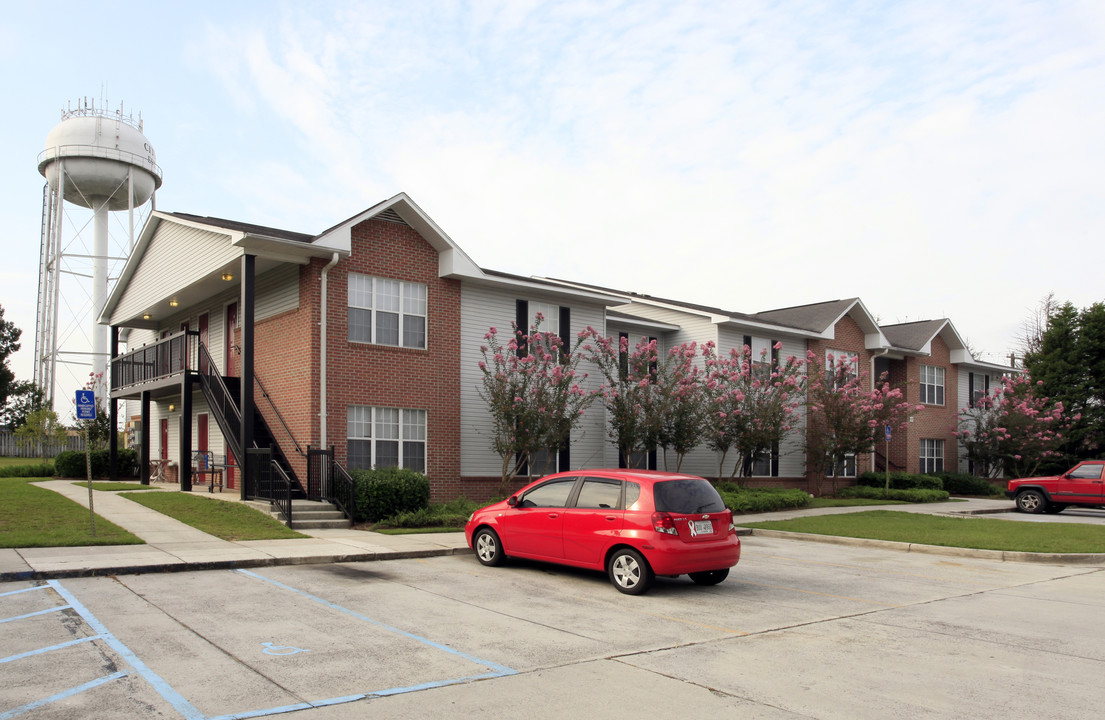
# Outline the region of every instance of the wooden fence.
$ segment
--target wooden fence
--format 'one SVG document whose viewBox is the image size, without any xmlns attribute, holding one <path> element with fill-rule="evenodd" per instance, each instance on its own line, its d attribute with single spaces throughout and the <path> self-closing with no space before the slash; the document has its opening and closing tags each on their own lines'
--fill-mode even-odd
<svg viewBox="0 0 1105 720">
<path fill-rule="evenodd" d="M 13 431 L 5 430 L 0 430 L 0 457 L 40 458 L 52 459 L 60 452 L 66 450 L 83 451 L 85 447 L 84 436 L 70 436 L 62 443 L 44 443 L 40 446 L 33 444 L 22 445 Z"/>
</svg>

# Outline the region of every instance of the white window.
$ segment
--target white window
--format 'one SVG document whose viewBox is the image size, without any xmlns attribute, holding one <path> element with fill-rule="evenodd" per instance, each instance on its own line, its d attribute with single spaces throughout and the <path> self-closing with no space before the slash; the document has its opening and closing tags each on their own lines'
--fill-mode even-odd
<svg viewBox="0 0 1105 720">
<path fill-rule="evenodd" d="M 945 371 L 943 367 L 920 365 L 920 382 L 921 400 L 922 404 L 944 405 L 945 399 L 944 387 Z"/>
<path fill-rule="evenodd" d="M 841 470 L 838 476 L 836 473 L 837 467 L 830 457 L 827 464 L 828 468 L 826 475 L 829 477 L 843 477 L 845 478 L 856 477 L 856 457 L 854 453 L 848 453 L 843 457 Z"/>
<path fill-rule="evenodd" d="M 427 302 L 427 285 L 374 277 L 358 273 L 348 273 L 348 300 L 347 335 L 348 341 L 414 348 L 426 348 Z"/>
<path fill-rule="evenodd" d="M 835 384 L 845 384 L 858 376 L 858 354 L 839 350 L 826 350 L 825 365 L 827 376 L 833 379 Z M 843 376 L 836 375 L 842 368 Z"/>
<path fill-rule="evenodd" d="M 397 466 L 425 473 L 426 464 L 426 410 L 383 408 L 364 406 L 349 406 L 347 410 L 347 464 L 350 469 L 366 469 L 376 467 Z"/>
<path fill-rule="evenodd" d="M 944 439 L 920 439 L 920 469 L 921 473 L 932 473 L 944 471 Z"/>
</svg>

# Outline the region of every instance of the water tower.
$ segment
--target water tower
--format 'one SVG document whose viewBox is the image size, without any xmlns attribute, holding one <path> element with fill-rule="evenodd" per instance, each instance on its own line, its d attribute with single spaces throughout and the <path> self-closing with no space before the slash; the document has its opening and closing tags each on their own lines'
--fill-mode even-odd
<svg viewBox="0 0 1105 720">
<path fill-rule="evenodd" d="M 58 363 L 91 366 L 92 373 L 104 373 L 108 359 L 108 329 L 95 321 L 108 296 L 109 262 L 124 263 L 135 242 L 135 213 L 150 200 L 163 180 L 152 146 L 142 133 L 142 121 L 124 113 L 122 103 L 117 111 L 109 111 L 86 98 L 61 112 L 61 122 L 48 133 L 45 150 L 39 156 L 38 171 L 48 180 L 44 188 L 35 366 L 35 379 L 53 405 L 56 390 L 69 397 L 87 381 L 87 373 L 73 373 L 67 378 L 58 378 Z M 87 223 L 78 226 L 70 239 L 63 238 L 67 203 L 92 210 L 93 244 L 90 252 L 84 237 Z M 110 251 L 109 213 L 128 211 L 126 240 Z M 90 341 L 83 342 L 73 327 L 65 327 L 62 313 L 78 313 L 69 322 L 88 323 Z M 98 397 L 104 397 L 104 386 L 96 388 Z M 85 356 L 84 363 L 72 356 Z"/>
</svg>

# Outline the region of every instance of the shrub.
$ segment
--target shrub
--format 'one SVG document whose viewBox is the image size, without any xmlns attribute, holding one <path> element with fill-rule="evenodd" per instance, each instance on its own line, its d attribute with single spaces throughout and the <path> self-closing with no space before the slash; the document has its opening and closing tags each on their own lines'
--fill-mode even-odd
<svg viewBox="0 0 1105 720">
<path fill-rule="evenodd" d="M 742 488 L 732 483 L 723 482 L 716 486 L 726 506 L 735 513 L 748 513 L 767 512 L 806 507 L 809 503 L 809 494 L 804 491 L 795 489 L 776 489 L 760 488 L 756 489 Z"/>
<path fill-rule="evenodd" d="M 902 472 L 891 472 L 890 477 L 890 488 L 903 490 L 914 489 L 940 490 L 944 489 L 941 479 L 935 476 Z M 868 471 L 861 474 L 857 479 L 857 485 L 878 488 L 886 488 L 886 474 Z"/>
<path fill-rule="evenodd" d="M 87 477 L 87 470 L 85 452 L 81 451 L 63 451 L 57 455 L 54 461 L 54 468 L 57 476 L 69 478 L 82 478 Z M 119 478 L 129 478 L 137 475 L 138 458 L 136 450 L 132 448 L 118 449 L 117 456 Z M 110 475 L 110 450 L 91 450 L 91 469 L 92 477 L 101 478 Z"/>
<path fill-rule="evenodd" d="M 1004 482 L 1000 485 L 989 479 L 977 477 L 969 474 L 945 472 L 939 474 L 945 488 L 950 494 L 992 496 L 1002 494 L 1004 489 Z"/>
<path fill-rule="evenodd" d="M 40 461 L 40 464 L 35 464 L 23 465 L 0 467 L 0 477 L 40 478 L 54 476 L 54 465 L 52 461 Z"/>
<path fill-rule="evenodd" d="M 861 498 L 894 500 L 915 503 L 940 502 L 948 500 L 950 494 L 945 490 L 927 489 L 892 489 L 888 491 L 879 488 L 861 485 L 844 488 L 837 492 L 836 496 L 843 498 Z"/>
<path fill-rule="evenodd" d="M 355 484 L 356 522 L 376 522 L 388 517 L 429 508 L 430 487 L 428 479 L 423 475 L 412 470 L 393 467 L 368 470 L 354 470 L 351 474 Z"/>
</svg>

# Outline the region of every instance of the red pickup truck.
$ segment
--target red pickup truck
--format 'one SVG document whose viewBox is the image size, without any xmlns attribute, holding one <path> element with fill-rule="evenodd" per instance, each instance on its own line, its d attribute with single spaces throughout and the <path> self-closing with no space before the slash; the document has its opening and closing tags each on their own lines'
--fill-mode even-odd
<svg viewBox="0 0 1105 720">
<path fill-rule="evenodd" d="M 1057 476 L 1015 479 L 1008 482 L 1006 495 L 1014 500 L 1019 511 L 1029 513 L 1058 513 L 1069 506 L 1098 507 L 1105 506 L 1105 480 L 1102 475 L 1105 470 L 1105 460 L 1092 460 L 1082 462 L 1066 472 Z"/>
</svg>

